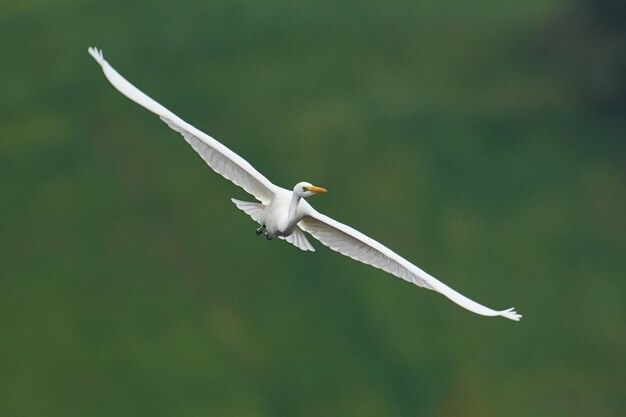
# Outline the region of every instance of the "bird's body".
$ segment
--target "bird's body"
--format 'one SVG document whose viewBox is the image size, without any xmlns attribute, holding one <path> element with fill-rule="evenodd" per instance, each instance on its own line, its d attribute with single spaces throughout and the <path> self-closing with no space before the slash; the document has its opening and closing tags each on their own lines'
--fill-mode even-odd
<svg viewBox="0 0 626 417">
<path fill-rule="evenodd" d="M 113 69 L 103 57 L 102 52 L 90 47 L 88 51 L 101 66 L 105 75 L 115 88 L 132 100 L 156 114 L 173 129 L 181 134 L 212 169 L 253 195 L 259 202 L 249 202 L 231 199 L 237 206 L 260 224 L 256 234 L 264 233 L 268 240 L 275 236 L 288 242 L 305 251 L 314 251 L 304 232 L 308 233 L 330 248 L 351 258 L 383 270 L 419 286 L 439 292 L 457 304 L 475 313 L 487 316 L 500 316 L 517 321 L 522 317 L 512 309 L 497 311 L 484 306 L 460 294 L 378 242 L 350 227 L 316 211 L 304 198 L 327 191 L 306 182 L 300 182 L 291 190 L 276 186 L 251 166 L 248 162 L 216 140 L 187 123 L 136 88 Z"/>
<path fill-rule="evenodd" d="M 275 196 L 271 203 L 265 207 L 262 218 L 262 222 L 270 234 L 283 237 L 286 237 L 292 234 L 297 224 L 305 215 L 302 207 L 300 203 L 303 203 L 302 199 L 297 197 L 294 193 L 286 190 L 280 190 Z"/>
<path fill-rule="evenodd" d="M 287 237 L 293 234 L 299 222 L 312 213 L 313 209 L 309 203 L 304 198 L 302 191 L 306 191 L 313 189 L 312 193 L 326 192 L 322 188 L 313 186 L 309 183 L 303 182 L 297 184 L 292 192 L 283 188 L 278 189 L 269 205 L 264 206 L 261 218 L 261 222 L 270 234 L 281 237 Z"/>
</svg>

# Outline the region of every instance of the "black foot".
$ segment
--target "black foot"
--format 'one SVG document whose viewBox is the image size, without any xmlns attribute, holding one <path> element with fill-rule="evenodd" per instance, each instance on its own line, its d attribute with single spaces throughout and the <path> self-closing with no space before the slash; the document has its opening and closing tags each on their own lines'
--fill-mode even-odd
<svg viewBox="0 0 626 417">
<path fill-rule="evenodd" d="M 256 230 L 256 235 L 258 236 L 263 233 L 264 229 L 265 229 L 265 225 L 263 225 L 257 229 Z"/>
<path fill-rule="evenodd" d="M 273 236 L 272 234 L 268 233 L 267 232 L 265 236 L 266 240 L 270 241 L 268 240 L 272 240 Z"/>
</svg>

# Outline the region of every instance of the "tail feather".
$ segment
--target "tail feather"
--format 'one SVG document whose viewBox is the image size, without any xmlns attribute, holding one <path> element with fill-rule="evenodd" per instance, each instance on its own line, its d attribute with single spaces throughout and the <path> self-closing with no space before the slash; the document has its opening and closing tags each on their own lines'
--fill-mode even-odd
<svg viewBox="0 0 626 417">
<path fill-rule="evenodd" d="M 279 237 L 285 240 L 290 243 L 304 251 L 310 251 L 315 252 L 314 248 L 308 240 L 306 236 L 302 230 L 296 225 L 292 234 L 286 237 Z"/>
<path fill-rule="evenodd" d="M 260 203 L 249 202 L 235 199 L 231 197 L 231 200 L 236 206 L 247 214 L 260 224 L 263 224 L 263 216 L 266 206 Z"/>
</svg>

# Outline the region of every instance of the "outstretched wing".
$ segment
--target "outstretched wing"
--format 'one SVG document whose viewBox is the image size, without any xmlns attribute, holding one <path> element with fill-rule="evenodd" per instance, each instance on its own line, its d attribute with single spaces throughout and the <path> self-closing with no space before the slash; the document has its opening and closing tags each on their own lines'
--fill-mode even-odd
<svg viewBox="0 0 626 417">
<path fill-rule="evenodd" d="M 484 306 L 464 296 L 441 282 L 378 242 L 368 237 L 356 230 L 310 208 L 308 216 L 303 218 L 298 224 L 303 230 L 309 233 L 323 244 L 340 253 L 358 261 L 378 268 L 421 287 L 439 292 L 460 306 L 475 313 L 486 316 L 501 316 L 518 322 L 522 316 L 512 308 L 501 311 L 497 311 Z"/>
<path fill-rule="evenodd" d="M 180 133 L 193 148 L 206 162 L 212 169 L 242 188 L 264 204 L 269 204 L 273 198 L 275 192 L 279 189 L 241 157 L 213 138 L 187 123 L 135 87 L 118 73 L 103 57 L 102 51 L 95 48 L 89 48 L 89 52 L 92 56 L 101 66 L 106 77 L 116 89 L 133 101 L 159 116 L 168 126 Z"/>
</svg>

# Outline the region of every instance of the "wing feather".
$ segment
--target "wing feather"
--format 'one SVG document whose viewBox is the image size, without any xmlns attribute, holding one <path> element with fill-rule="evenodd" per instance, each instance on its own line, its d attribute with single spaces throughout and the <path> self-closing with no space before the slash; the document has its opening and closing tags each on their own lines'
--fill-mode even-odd
<svg viewBox="0 0 626 417">
<path fill-rule="evenodd" d="M 484 306 L 464 296 L 430 275 L 378 242 L 366 236 L 360 232 L 327 216 L 320 213 L 311 208 L 308 215 L 297 224 L 301 229 L 309 233 L 323 244 L 336 251 L 358 261 L 383 270 L 418 286 L 439 292 L 457 304 L 472 312 L 486 316 L 500 316 L 517 321 L 522 317 L 513 309 L 498 311 Z"/>
<path fill-rule="evenodd" d="M 95 48 L 89 48 L 89 52 L 92 56 L 101 66 L 106 77 L 116 89 L 133 101 L 159 116 L 169 127 L 180 133 L 193 148 L 213 170 L 242 188 L 264 204 L 270 203 L 275 193 L 279 188 L 273 184 L 246 161 L 234 152 L 213 138 L 187 123 L 163 106 L 142 92 L 120 75 L 103 57 L 102 51 Z"/>
</svg>

